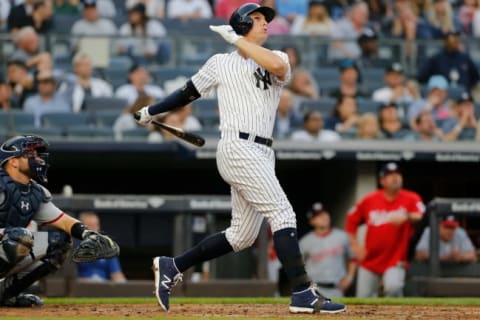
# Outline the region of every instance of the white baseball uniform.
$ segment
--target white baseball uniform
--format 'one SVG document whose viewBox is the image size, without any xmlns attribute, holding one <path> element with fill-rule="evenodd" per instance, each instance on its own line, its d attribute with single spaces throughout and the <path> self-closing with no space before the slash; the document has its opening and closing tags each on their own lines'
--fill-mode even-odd
<svg viewBox="0 0 480 320">
<path fill-rule="evenodd" d="M 275 174 L 275 158 L 273 148 L 255 141 L 255 137 L 271 139 L 281 88 L 290 80 L 290 67 L 283 82 L 251 59 L 245 59 L 237 51 L 229 53 L 213 55 L 191 79 L 200 94 L 204 95 L 216 88 L 219 107 L 221 138 L 217 147 L 217 167 L 223 179 L 231 185 L 232 205 L 232 218 L 230 227 L 226 231 L 226 237 L 234 250 L 239 251 L 252 245 L 256 239 L 264 217 L 268 219 L 273 232 L 286 228 L 296 228 L 296 220 L 294 211 Z M 280 51 L 273 52 L 288 64 L 288 56 Z"/>
</svg>

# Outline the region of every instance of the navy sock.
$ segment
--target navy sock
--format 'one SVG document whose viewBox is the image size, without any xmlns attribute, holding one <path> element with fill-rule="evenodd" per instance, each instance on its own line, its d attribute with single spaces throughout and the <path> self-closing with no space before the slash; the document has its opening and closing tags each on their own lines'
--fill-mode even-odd
<svg viewBox="0 0 480 320">
<path fill-rule="evenodd" d="M 292 284 L 294 292 L 305 290 L 310 286 L 310 281 L 306 273 L 303 260 L 300 251 L 298 243 L 297 232 L 296 228 L 286 228 L 281 230 L 276 231 L 273 235 L 274 246 L 278 257 L 286 273 Z"/>
<path fill-rule="evenodd" d="M 233 251 L 233 249 L 227 240 L 224 232 L 219 232 L 221 233 L 216 233 L 207 237 L 195 246 L 182 254 L 174 258 L 175 263 L 179 271 L 183 272 L 192 266 L 202 262 L 210 260 L 221 256 Z"/>
</svg>

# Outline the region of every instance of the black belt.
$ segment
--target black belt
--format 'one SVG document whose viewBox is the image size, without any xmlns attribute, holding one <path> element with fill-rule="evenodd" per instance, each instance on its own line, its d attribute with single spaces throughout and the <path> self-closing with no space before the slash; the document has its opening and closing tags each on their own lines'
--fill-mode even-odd
<svg viewBox="0 0 480 320">
<path fill-rule="evenodd" d="M 273 142 L 273 140 L 271 139 L 258 136 L 255 136 L 253 141 L 256 143 L 262 144 L 267 146 L 270 147 L 272 146 Z M 250 136 L 250 134 L 245 132 L 239 132 L 239 138 L 246 140 L 248 140 Z"/>
<path fill-rule="evenodd" d="M 335 288 L 338 286 L 334 283 L 330 283 L 316 282 L 317 286 L 325 288 Z"/>
</svg>

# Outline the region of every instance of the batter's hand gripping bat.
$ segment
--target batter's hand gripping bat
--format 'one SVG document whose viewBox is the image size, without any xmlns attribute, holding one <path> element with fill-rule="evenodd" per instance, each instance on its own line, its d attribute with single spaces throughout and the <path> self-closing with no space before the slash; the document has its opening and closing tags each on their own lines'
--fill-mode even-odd
<svg viewBox="0 0 480 320">
<path fill-rule="evenodd" d="M 191 132 L 185 131 L 179 128 L 160 122 L 152 119 L 151 122 L 155 125 L 167 131 L 181 139 L 196 146 L 201 147 L 205 144 L 205 139 L 202 137 L 198 135 Z M 137 112 L 134 114 L 134 118 L 138 120 L 140 118 L 140 114 L 141 113 Z"/>
</svg>

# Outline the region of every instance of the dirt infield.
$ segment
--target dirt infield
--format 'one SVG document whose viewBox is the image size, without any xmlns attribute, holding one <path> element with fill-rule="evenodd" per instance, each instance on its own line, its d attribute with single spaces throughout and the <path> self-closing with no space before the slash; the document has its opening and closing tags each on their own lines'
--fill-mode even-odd
<svg viewBox="0 0 480 320">
<path fill-rule="evenodd" d="M 168 317 L 156 304 L 110 304 L 88 305 L 83 304 L 63 305 L 48 304 L 40 308 L 23 309 L 7 308 L 0 308 L 1 316 L 33 318 L 48 317 L 91 317 L 134 318 L 190 318 L 194 319 L 215 318 L 279 318 L 286 318 L 305 317 L 305 315 L 293 315 L 288 313 L 288 306 L 281 304 L 183 304 L 172 305 Z M 353 305 L 348 307 L 345 313 L 333 315 L 317 315 L 323 319 L 406 319 L 410 320 L 415 319 L 469 320 L 480 319 L 480 307 L 450 306 L 395 306 Z M 313 318 L 316 316 L 308 316 Z"/>
</svg>

